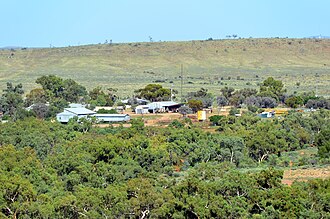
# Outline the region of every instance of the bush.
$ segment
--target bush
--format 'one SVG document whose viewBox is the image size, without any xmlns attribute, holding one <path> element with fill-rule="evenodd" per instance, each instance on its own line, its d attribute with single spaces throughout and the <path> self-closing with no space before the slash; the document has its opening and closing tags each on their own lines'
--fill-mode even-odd
<svg viewBox="0 0 330 219">
<path fill-rule="evenodd" d="M 102 108 L 103 109 L 99 109 L 97 112 L 97 113 L 108 114 L 117 114 L 118 112 L 114 109 L 107 110 Z"/>
<path fill-rule="evenodd" d="M 174 128 L 183 128 L 184 126 L 184 124 L 180 122 L 176 119 L 175 120 L 171 122 L 168 126 Z"/>
<path fill-rule="evenodd" d="M 259 108 L 257 106 L 249 105 L 248 106 L 248 110 L 251 112 L 256 113 L 257 112 Z"/>
<path fill-rule="evenodd" d="M 240 112 L 240 110 L 234 107 L 230 109 L 229 114 L 229 115 L 234 116 L 236 115 L 234 114 L 239 114 Z"/>
<path fill-rule="evenodd" d="M 220 121 L 221 120 L 225 117 L 224 116 L 218 115 L 214 115 L 210 117 L 209 116 L 210 123 L 211 121 L 214 126 L 218 126 Z"/>
</svg>

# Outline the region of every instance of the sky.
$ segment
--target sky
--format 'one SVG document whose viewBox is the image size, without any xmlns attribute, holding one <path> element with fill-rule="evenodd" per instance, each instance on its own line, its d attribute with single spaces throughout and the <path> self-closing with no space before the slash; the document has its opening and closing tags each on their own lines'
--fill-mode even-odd
<svg viewBox="0 0 330 219">
<path fill-rule="evenodd" d="M 251 37 L 256 38 L 277 37 L 301 38 L 318 35 L 330 36 L 330 0 L 324 0 L 195 0 L 55 0 L 0 0 L 0 47 L 13 46 L 36 47 L 47 47 L 51 45 L 57 47 L 103 43 L 107 40 L 114 43 L 129 42 L 148 42 L 151 38 L 155 41 L 176 41 L 201 40 L 210 38 L 217 39 L 222 39 L 229 35 L 235 34 L 239 37 L 246 38 Z"/>
</svg>

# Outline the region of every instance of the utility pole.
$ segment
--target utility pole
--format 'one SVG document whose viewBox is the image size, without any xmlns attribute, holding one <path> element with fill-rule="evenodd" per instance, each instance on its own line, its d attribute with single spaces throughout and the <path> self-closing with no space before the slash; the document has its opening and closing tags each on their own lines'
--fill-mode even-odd
<svg viewBox="0 0 330 219">
<path fill-rule="evenodd" d="M 181 64 L 181 104 L 183 101 L 183 64 Z"/>
<path fill-rule="evenodd" d="M 173 101 L 173 83 L 170 90 L 171 92 L 171 93 L 170 96 L 171 94 L 170 100 Z"/>
</svg>

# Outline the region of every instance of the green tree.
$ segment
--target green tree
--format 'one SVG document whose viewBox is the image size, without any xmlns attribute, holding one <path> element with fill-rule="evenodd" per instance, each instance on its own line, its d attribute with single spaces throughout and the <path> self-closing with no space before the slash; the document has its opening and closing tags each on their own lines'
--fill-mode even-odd
<svg viewBox="0 0 330 219">
<path fill-rule="evenodd" d="M 78 102 L 80 98 L 81 97 L 85 96 L 87 93 L 86 89 L 84 86 L 80 85 L 76 82 L 74 80 L 70 79 L 63 80 L 63 79 L 54 75 L 49 75 L 47 76 L 43 76 L 37 79 L 36 83 L 41 85 L 43 89 L 46 93 L 47 99 L 49 101 L 53 101 L 53 99 L 63 99 L 68 102 Z"/>
<path fill-rule="evenodd" d="M 330 126 L 325 129 L 321 130 L 320 133 L 317 134 L 315 141 L 315 143 L 318 148 L 318 153 L 320 157 L 325 158 L 330 158 Z"/>
<path fill-rule="evenodd" d="M 23 109 L 23 100 L 22 95 L 24 92 L 22 88 L 22 84 L 17 84 L 19 85 L 13 86 L 11 82 L 7 82 L 7 88 L 3 90 L 3 93 L 0 99 L 0 109 L 5 115 L 9 115 L 10 116 L 15 120 L 19 117 L 18 112 Z"/>
<path fill-rule="evenodd" d="M 303 100 L 300 96 L 293 96 L 291 97 L 290 97 L 285 100 L 285 104 L 290 107 L 295 108 L 296 108 L 303 105 L 304 101 Z"/>
<path fill-rule="evenodd" d="M 31 106 L 33 104 L 37 104 L 35 103 L 41 104 L 41 103 L 45 104 L 47 102 L 47 98 L 45 90 L 41 88 L 37 88 L 32 90 L 26 96 L 25 103 L 23 104 L 27 107 Z"/>
<path fill-rule="evenodd" d="M 63 81 L 63 90 L 62 97 L 67 101 L 72 103 L 79 102 L 80 102 L 80 98 L 85 97 L 87 94 L 86 88 L 75 81 L 71 79 L 68 79 Z"/>
<path fill-rule="evenodd" d="M 222 120 L 224 120 L 225 117 L 220 115 L 212 115 L 214 116 L 210 116 L 209 119 L 212 124 L 216 126 L 219 126 L 220 125 Z"/>
<path fill-rule="evenodd" d="M 185 106 L 181 106 L 178 110 L 179 113 L 184 117 L 186 117 L 186 115 L 192 113 L 192 109 L 190 107 L 183 105 Z"/>
<path fill-rule="evenodd" d="M 167 88 L 163 88 L 162 85 L 156 84 L 149 84 L 144 87 L 144 88 L 134 91 L 137 97 L 146 99 L 152 102 L 159 101 L 167 101 L 171 99 L 171 90 Z"/>
<path fill-rule="evenodd" d="M 223 88 L 220 89 L 222 90 L 220 90 L 222 94 L 227 100 L 232 96 L 234 91 L 235 91 L 235 89 L 231 87 L 227 87 L 227 86 Z"/>
<path fill-rule="evenodd" d="M 221 137 L 219 141 L 219 145 L 216 149 L 217 159 L 219 159 L 222 161 L 229 161 L 230 163 L 234 163 L 238 165 L 243 156 L 243 151 L 245 148 L 245 146 L 242 138 L 239 137 L 235 137 L 227 136 L 225 137 Z"/>
<path fill-rule="evenodd" d="M 202 109 L 203 108 L 203 104 L 201 100 L 198 100 L 192 99 L 188 101 L 188 102 L 189 109 L 190 107 L 195 114 L 197 111 Z"/>
<path fill-rule="evenodd" d="M 204 88 L 201 88 L 201 89 L 195 92 L 189 92 L 186 97 L 189 103 L 190 100 L 197 100 L 202 102 L 202 107 L 207 108 L 212 106 L 214 99 L 213 95 L 210 93 L 208 93 L 208 90 Z"/>
<path fill-rule="evenodd" d="M 113 106 L 114 103 L 116 99 L 116 95 L 112 92 L 114 92 L 116 91 L 110 88 L 108 89 L 108 93 L 106 93 L 101 89 L 103 88 L 99 86 L 97 87 L 92 89 L 89 93 L 90 100 L 89 103 L 95 106 Z"/>
<path fill-rule="evenodd" d="M 43 76 L 37 79 L 35 83 L 40 84 L 46 93 L 47 95 L 47 99 L 48 101 L 52 99 L 53 98 L 58 98 L 62 97 L 62 93 L 64 89 L 63 84 L 63 79 L 54 75 L 50 75 L 46 76 Z"/>
<path fill-rule="evenodd" d="M 279 80 L 275 80 L 274 78 L 270 77 L 263 81 L 263 82 L 260 86 L 260 91 L 259 96 L 265 97 L 269 96 L 268 97 L 276 98 L 274 99 L 279 100 L 280 98 L 286 91 L 283 87 L 285 87 L 284 86 L 283 82 Z"/>
</svg>

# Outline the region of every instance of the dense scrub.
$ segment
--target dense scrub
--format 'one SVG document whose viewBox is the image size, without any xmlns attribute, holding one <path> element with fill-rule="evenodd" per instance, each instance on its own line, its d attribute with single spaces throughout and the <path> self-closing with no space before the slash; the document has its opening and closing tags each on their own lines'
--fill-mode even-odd
<svg viewBox="0 0 330 219">
<path fill-rule="evenodd" d="M 221 128 L 218 133 L 212 134 L 196 128 L 192 125 L 178 125 L 180 121 L 168 128 L 144 127 L 140 121 L 134 120 L 131 128 L 107 128 L 103 129 L 93 128 L 86 132 L 82 124 L 71 123 L 64 125 L 30 118 L 20 121 L 0 125 L 0 216 L 6 218 L 150 218 L 292 218 L 330 218 L 329 194 L 330 180 L 314 180 L 307 182 L 295 182 L 291 187 L 281 184 L 283 173 L 273 162 L 274 157 L 280 159 L 283 153 L 307 147 L 312 144 L 320 148 L 319 156 L 312 158 L 320 163 L 327 163 L 329 159 L 329 111 L 322 110 L 308 115 L 293 113 L 283 119 L 265 120 L 248 114 L 238 118 L 229 116 L 219 121 Z M 261 171 L 246 171 L 246 168 L 270 166 Z"/>
</svg>

